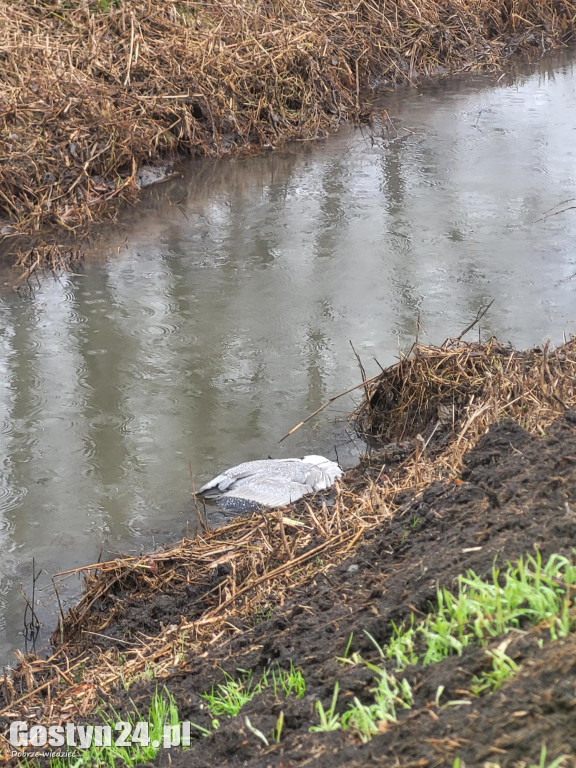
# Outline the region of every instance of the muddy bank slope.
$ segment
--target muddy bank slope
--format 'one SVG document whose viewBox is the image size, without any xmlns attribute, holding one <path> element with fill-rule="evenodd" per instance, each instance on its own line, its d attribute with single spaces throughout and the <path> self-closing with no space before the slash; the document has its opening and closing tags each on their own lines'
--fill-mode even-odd
<svg viewBox="0 0 576 768">
<path fill-rule="evenodd" d="M 190 750 L 159 754 L 155 764 L 179 766 L 326 766 L 453 766 L 457 756 L 467 765 L 537 766 L 544 745 L 549 761 L 567 755 L 564 766 L 576 765 L 576 736 L 572 726 L 575 710 L 576 634 L 552 643 L 546 623 L 533 628 L 527 624 L 507 638 L 497 637 L 487 647 L 493 651 L 505 640 L 507 654 L 520 669 L 492 694 L 473 696 L 474 679 L 491 667 L 486 648 L 473 646 L 436 664 L 409 666 L 403 674 L 414 692 L 411 709 L 397 711 L 397 723 L 380 723 L 380 731 L 367 744 L 346 730 L 312 734 L 309 729 L 320 724 L 316 700 L 329 709 L 336 682 L 340 683 L 337 712 L 344 713 L 354 697 L 369 703 L 376 676 L 367 667 L 347 665 L 341 659 L 356 652 L 374 665 L 382 661 L 367 633 L 382 647 L 391 639 L 394 627 L 414 616 L 422 620 L 436 602 L 437 584 L 455 589 L 457 576 L 469 569 L 490 580 L 494 564 L 503 569 L 507 562 L 538 550 L 544 561 L 555 552 L 571 557 L 576 534 L 576 413 L 555 422 L 544 437 L 531 436 L 510 419 L 494 426 L 468 455 L 460 483 L 436 483 L 388 524 L 370 532 L 353 556 L 294 591 L 291 598 L 254 626 L 188 660 L 188 669 L 167 675 L 164 681 L 177 702 L 181 716 L 209 729 L 212 719 L 200 694 L 248 669 L 256 680 L 274 665 L 287 670 L 291 662 L 307 681 L 304 698 L 277 696 L 269 689 L 257 695 L 234 718 L 219 717 L 220 727 L 212 736 L 196 738 Z M 131 711 L 132 703 L 145 712 L 157 682 L 141 680 L 112 700 L 118 711 Z M 179 619 L 160 597 L 151 601 L 158 619 L 166 624 Z M 134 631 L 134 615 L 114 626 L 113 634 L 121 637 Z M 279 744 L 271 737 L 281 712 L 284 724 Z M 245 720 L 270 740 L 266 747 Z M 149 621 L 149 605 L 143 619 Z"/>
<path fill-rule="evenodd" d="M 0 39 L 3 63 L 0 90 L 0 250 L 26 270 L 45 263 L 55 266 L 65 263 L 92 222 L 113 213 L 118 202 L 136 200 L 144 166 L 165 164 L 183 156 L 218 155 L 232 151 L 274 147 L 284 139 L 321 137 L 344 119 L 360 119 L 363 110 L 361 99 L 376 82 L 398 83 L 482 67 L 498 68 L 514 53 L 538 55 L 573 38 L 576 15 L 573 1 L 529 2 L 522 0 L 448 0 L 326 2 L 319 0 L 260 2 L 169 0 L 162 2 L 110 0 L 33 1 L 23 4 L 0 0 Z"/>
<path fill-rule="evenodd" d="M 518 352 L 495 341 L 471 345 L 456 339 L 439 348 L 421 347 L 369 383 L 357 420 L 380 446 L 332 492 L 282 511 L 245 518 L 154 555 L 114 561 L 89 569 L 85 595 L 54 635 L 54 655 L 47 661 L 30 658 L 0 686 L 0 719 L 5 757 L 10 757 L 6 734 L 13 719 L 42 724 L 99 722 L 98 709 L 120 720 L 135 712 L 146 713 L 157 689 L 172 695 L 180 719 L 195 723 L 191 748 L 161 749 L 147 761 L 157 765 L 347 766 L 376 764 L 410 766 L 497 765 L 518 767 L 541 764 L 575 765 L 576 651 L 573 551 L 576 540 L 576 343 L 573 339 L 552 352 L 547 348 Z M 456 593 L 469 570 L 487 582 L 495 603 L 484 597 L 472 620 L 460 618 L 445 655 L 432 653 L 430 638 L 445 634 L 439 623 L 438 586 Z M 531 584 L 554 555 L 554 570 L 534 597 L 521 597 L 514 606 L 502 597 L 509 567 L 523 557 L 524 566 L 513 576 Z M 228 682 L 257 694 L 232 716 L 215 709 L 206 696 Z M 371 712 L 381 683 L 402 685 L 368 725 L 348 716 L 351 706 Z M 284 693 L 269 681 L 293 667 L 306 684 L 302 696 Z M 542 609 L 542 595 L 561 595 L 558 611 Z M 501 618 L 509 607 L 512 612 L 507 624 Z"/>
</svg>

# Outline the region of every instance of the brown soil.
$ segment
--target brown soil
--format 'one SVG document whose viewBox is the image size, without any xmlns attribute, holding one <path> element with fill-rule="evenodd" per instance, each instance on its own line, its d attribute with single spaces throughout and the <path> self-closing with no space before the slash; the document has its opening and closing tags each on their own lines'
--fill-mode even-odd
<svg viewBox="0 0 576 768">
<path fill-rule="evenodd" d="M 199 737 L 189 750 L 160 750 L 155 765 L 201 767 L 250 765 L 254 767 L 395 765 L 402 766 L 452 766 L 457 756 L 468 766 L 538 764 L 543 744 L 547 749 L 547 764 L 560 755 L 569 755 L 561 765 L 576 766 L 576 732 L 573 725 L 576 706 L 576 635 L 552 643 L 547 627 L 538 626 L 516 634 L 507 652 L 522 668 L 494 694 L 475 698 L 468 692 L 473 677 L 488 666 L 485 650 L 473 647 L 436 665 L 408 667 L 403 674 L 414 688 L 414 707 L 364 745 L 345 732 L 310 733 L 308 729 L 319 721 L 313 705 L 318 698 L 328 707 L 336 679 L 341 684 L 338 711 L 342 712 L 353 695 L 366 700 L 374 681 L 370 670 L 344 665 L 339 661 L 353 632 L 351 651 L 359 651 L 366 660 L 379 658 L 364 629 L 382 645 L 390 637 L 392 622 L 400 623 L 414 613 L 418 619 L 431 611 L 438 584 L 453 588 L 457 575 L 470 569 L 487 578 L 494 567 L 538 550 L 545 560 L 551 553 L 571 554 L 576 537 L 576 413 L 568 411 L 540 436 L 530 435 L 509 418 L 492 427 L 465 458 L 461 477 L 452 483 L 434 482 L 415 500 L 405 491 L 401 513 L 378 529 L 370 531 L 352 557 L 300 587 L 258 623 L 242 623 L 230 638 L 204 646 L 204 651 L 188 659 L 185 667 L 160 679 L 176 699 L 181 717 L 208 728 L 210 719 L 199 695 L 239 669 L 253 670 L 256 677 L 276 662 L 286 669 L 291 661 L 303 673 L 307 686 L 305 698 L 278 700 L 269 691 L 259 694 L 234 718 L 220 717 L 220 728 L 210 737 Z M 122 613 L 106 629 L 102 647 L 121 646 L 142 631 L 151 636 L 179 620 L 188 607 L 186 593 L 174 594 L 151 594 L 147 601 L 126 598 Z M 147 708 L 158 681 L 140 680 L 108 702 L 120 713 Z M 267 747 L 246 727 L 246 720 L 269 737 L 281 710 L 285 713 L 282 740 Z M 445 686 L 439 706 L 434 703 L 438 687 Z M 441 706 L 451 700 L 465 703 Z"/>
</svg>

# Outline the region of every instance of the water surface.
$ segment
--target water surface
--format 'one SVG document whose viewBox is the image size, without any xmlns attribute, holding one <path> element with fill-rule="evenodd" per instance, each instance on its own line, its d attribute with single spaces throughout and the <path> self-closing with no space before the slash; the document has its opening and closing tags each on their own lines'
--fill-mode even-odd
<svg viewBox="0 0 576 768">
<path fill-rule="evenodd" d="M 93 561 L 114 551 L 141 552 L 182 536 L 196 521 L 191 491 L 190 466 L 199 485 L 223 468 L 252 458 L 324 453 L 350 467 L 360 447 L 346 431 L 345 416 L 355 402 L 344 397 L 280 445 L 277 441 L 305 416 L 361 379 L 351 343 L 371 375 L 412 344 L 419 315 L 422 340 L 437 343 L 460 332 L 489 300 L 495 300 L 480 330 L 523 347 L 539 344 L 549 337 L 557 344 L 576 327 L 576 210 L 550 215 L 576 203 L 576 84 L 573 61 L 555 58 L 513 77 L 458 79 L 384 95 L 381 105 L 391 115 L 362 130 L 344 129 L 321 145 L 304 143 L 265 156 L 192 163 L 180 178 L 149 191 L 142 206 L 123 215 L 120 225 L 97 241 L 94 257 L 80 274 L 43 282 L 27 300 L 7 291 L 0 299 L 0 415 L 2 463 L 0 481 L 0 657 L 9 663 L 13 647 L 21 647 L 24 607 L 19 584 L 30 595 L 33 573 L 43 569 L 34 594 L 46 637 L 55 622 L 50 575 Z M 81 586 L 77 576 L 60 582 L 61 600 L 68 605 Z"/>
</svg>

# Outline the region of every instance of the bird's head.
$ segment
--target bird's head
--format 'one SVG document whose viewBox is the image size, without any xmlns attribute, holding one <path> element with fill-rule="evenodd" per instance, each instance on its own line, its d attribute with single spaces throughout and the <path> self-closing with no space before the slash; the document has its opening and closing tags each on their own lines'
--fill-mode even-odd
<svg viewBox="0 0 576 768">
<path fill-rule="evenodd" d="M 343 472 L 337 463 L 319 455 L 309 455 L 303 457 L 302 461 L 317 467 L 321 472 L 324 477 L 324 481 L 328 484 L 323 487 L 327 487 L 333 483 L 335 479 L 342 476 Z"/>
</svg>

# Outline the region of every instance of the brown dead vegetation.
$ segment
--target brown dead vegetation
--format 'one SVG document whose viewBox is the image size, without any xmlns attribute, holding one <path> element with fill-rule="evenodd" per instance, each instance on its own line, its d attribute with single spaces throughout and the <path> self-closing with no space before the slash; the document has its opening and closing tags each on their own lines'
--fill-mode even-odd
<svg viewBox="0 0 576 768">
<path fill-rule="evenodd" d="M 415 437 L 419 445 L 413 458 L 414 470 L 426 465 L 440 476 L 459 471 L 463 454 L 485 433 L 489 426 L 503 418 L 510 417 L 532 434 L 539 434 L 559 415 L 576 406 L 576 341 L 572 339 L 553 351 L 548 347 L 519 351 L 492 338 L 486 343 L 471 343 L 449 338 L 441 347 L 416 344 L 408 355 L 367 384 L 365 396 L 355 415 L 357 430 L 369 441 L 390 446 Z M 422 462 L 419 453 L 426 450 L 429 442 L 434 450 L 434 463 Z M 448 429 L 451 440 L 433 442 L 436 433 L 443 436 Z M 437 478 L 427 472 L 426 483 Z"/>
<path fill-rule="evenodd" d="M 27 275 L 42 264 L 57 268 L 78 254 L 78 243 L 94 221 L 113 214 L 118 204 L 137 199 L 140 169 L 148 164 L 167 163 L 182 156 L 217 155 L 232 151 L 275 146 L 284 139 L 313 139 L 324 135 L 342 120 L 362 117 L 361 95 L 378 82 L 409 83 L 418 78 L 485 67 L 497 68 L 515 52 L 538 54 L 573 37 L 576 3 L 565 0 L 386 0 L 303 0 L 207 1 L 191 0 L 133 0 L 32 0 L 26 3 L 0 0 L 0 247 Z"/>
<path fill-rule="evenodd" d="M 40 707 L 44 724 L 88 713 L 102 695 L 152 669 L 159 677 L 184 665 L 190 653 L 200 657 L 206 648 L 239 631 L 239 625 L 285 601 L 293 590 L 320 573 L 327 573 L 357 548 L 368 531 L 386 524 L 401 508 L 406 491 L 413 502 L 435 479 L 458 484 L 464 456 L 493 423 L 510 416 L 532 434 L 541 434 L 554 419 L 576 407 L 576 339 L 552 351 L 548 348 L 517 351 L 492 339 L 485 343 L 468 343 L 456 338 L 434 348 L 416 344 L 410 354 L 367 384 L 366 398 L 354 416 L 360 428 L 380 445 L 370 459 L 345 477 L 333 500 L 303 501 L 289 509 L 239 519 L 217 530 L 206 530 L 168 550 L 143 557 L 130 557 L 86 567 L 85 593 L 79 604 L 64 618 L 53 638 L 55 653 L 48 661 L 21 658 L 21 667 L 13 676 L 5 675 L 0 691 L 4 702 L 0 717 L 21 720 Z M 179 622 L 147 633 L 136 627 L 130 635 L 117 635 L 114 622 L 131 606 L 144 606 L 151 595 L 180 596 L 183 605 Z"/>
</svg>

